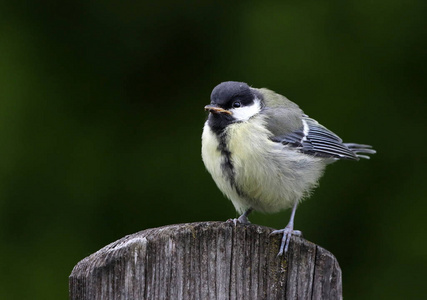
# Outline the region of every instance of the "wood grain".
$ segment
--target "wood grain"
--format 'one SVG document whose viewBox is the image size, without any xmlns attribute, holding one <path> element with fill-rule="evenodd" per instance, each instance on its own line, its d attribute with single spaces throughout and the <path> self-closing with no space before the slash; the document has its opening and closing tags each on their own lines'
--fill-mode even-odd
<svg viewBox="0 0 427 300">
<path fill-rule="evenodd" d="M 79 262 L 74 268 L 69 278 L 70 290 L 70 299 L 75 300 L 101 299 L 105 300 L 114 299 L 342 299 L 342 287 L 341 270 L 334 256 L 326 250 L 310 242 L 298 237 L 293 237 L 288 253 L 283 257 L 277 257 L 280 240 L 280 236 L 270 236 L 271 228 L 254 225 L 238 225 L 222 222 L 203 222 L 199 223 L 180 224 L 145 230 L 125 237 L 105 247 Z"/>
</svg>

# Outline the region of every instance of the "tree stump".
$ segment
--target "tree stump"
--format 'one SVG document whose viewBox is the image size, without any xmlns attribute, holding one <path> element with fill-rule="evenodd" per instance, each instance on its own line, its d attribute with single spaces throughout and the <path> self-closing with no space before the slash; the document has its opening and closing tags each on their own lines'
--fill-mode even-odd
<svg viewBox="0 0 427 300">
<path fill-rule="evenodd" d="M 69 279 L 71 300 L 103 299 L 269 299 L 342 299 L 342 287 L 341 270 L 335 257 L 328 251 L 299 237 L 293 237 L 287 254 L 282 257 L 277 257 L 281 236 L 277 235 L 270 236 L 271 228 L 255 225 L 246 225 L 221 222 L 203 222 L 199 223 L 181 224 L 145 230 L 125 237 L 106 246 L 78 263 L 74 268 Z"/>
</svg>

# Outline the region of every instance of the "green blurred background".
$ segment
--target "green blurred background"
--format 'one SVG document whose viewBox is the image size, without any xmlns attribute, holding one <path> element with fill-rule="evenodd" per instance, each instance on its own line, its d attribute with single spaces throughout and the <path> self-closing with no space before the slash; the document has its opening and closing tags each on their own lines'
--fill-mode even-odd
<svg viewBox="0 0 427 300">
<path fill-rule="evenodd" d="M 314 195 L 300 206 L 296 216 L 296 228 L 302 230 L 306 238 L 326 248 L 336 255 L 343 272 L 345 299 L 421 299 L 425 294 L 427 259 L 426 154 L 426 5 L 426 1 L 319 1 L 256 1 L 234 2 L 158 1 L 151 3 L 144 1 L 12 1 L 2 3 L 0 9 L 0 256 L 0 299 L 66 299 L 68 295 L 68 276 L 77 262 L 107 244 L 128 234 L 148 228 L 177 223 L 226 219 L 237 216 L 232 204 L 222 196 L 204 167 L 200 155 L 200 136 L 206 115 L 203 110 L 215 85 L 226 80 L 244 81 L 255 87 L 268 87 L 297 102 L 307 113 L 338 134 L 346 141 L 372 144 L 378 152 L 370 161 L 341 162 L 329 167 Z M 272 215 L 252 214 L 251 222 L 282 229 L 288 221 L 289 211 Z"/>
</svg>

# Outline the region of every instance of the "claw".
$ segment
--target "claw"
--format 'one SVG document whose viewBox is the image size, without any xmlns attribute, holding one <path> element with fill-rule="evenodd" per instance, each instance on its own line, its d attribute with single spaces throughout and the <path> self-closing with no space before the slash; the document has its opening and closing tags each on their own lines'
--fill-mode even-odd
<svg viewBox="0 0 427 300">
<path fill-rule="evenodd" d="M 238 218 L 230 219 L 227 220 L 228 224 L 229 223 L 233 222 L 236 227 L 238 223 L 243 224 L 251 224 L 251 223 L 246 216 L 243 215 Z"/>
<path fill-rule="evenodd" d="M 238 218 L 232 218 L 234 219 L 229 219 L 225 222 L 229 223 L 233 223 L 235 227 L 236 225 L 237 227 L 237 223 L 241 223 L 238 221 Z"/>
<path fill-rule="evenodd" d="M 247 217 L 247 215 L 243 214 L 236 220 L 240 223 L 245 224 L 251 224 L 251 223 Z"/>
<path fill-rule="evenodd" d="M 302 232 L 298 230 L 293 230 L 293 228 L 287 226 L 283 229 L 271 231 L 270 235 L 275 234 L 283 234 L 282 240 L 281 241 L 281 245 L 277 256 L 281 256 L 288 251 L 289 245 L 292 235 L 298 236 L 302 236 Z"/>
<path fill-rule="evenodd" d="M 290 219 L 288 224 L 284 229 L 272 231 L 270 234 L 283 234 L 281 245 L 279 251 L 278 256 L 281 256 L 288 251 L 289 245 L 292 235 L 301 236 L 302 236 L 302 232 L 298 230 L 293 230 L 295 213 L 297 208 L 298 202 L 295 202 L 293 206 Z"/>
<path fill-rule="evenodd" d="M 229 219 L 228 218 L 227 222 L 233 222 L 236 227 L 237 225 L 237 223 L 244 224 L 251 224 L 247 216 L 251 213 L 253 209 L 251 208 L 250 208 L 244 212 L 239 218 Z"/>
</svg>

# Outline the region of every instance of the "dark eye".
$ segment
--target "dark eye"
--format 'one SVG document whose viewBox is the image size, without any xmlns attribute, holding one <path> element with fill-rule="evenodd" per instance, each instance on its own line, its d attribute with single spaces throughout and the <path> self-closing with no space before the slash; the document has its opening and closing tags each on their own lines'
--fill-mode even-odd
<svg viewBox="0 0 427 300">
<path fill-rule="evenodd" d="M 237 101 L 234 101 L 232 105 L 234 107 L 232 108 L 237 108 L 241 107 L 241 103 L 238 99 Z"/>
</svg>

